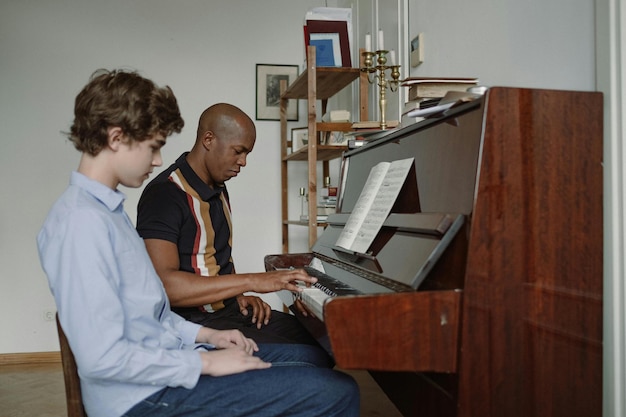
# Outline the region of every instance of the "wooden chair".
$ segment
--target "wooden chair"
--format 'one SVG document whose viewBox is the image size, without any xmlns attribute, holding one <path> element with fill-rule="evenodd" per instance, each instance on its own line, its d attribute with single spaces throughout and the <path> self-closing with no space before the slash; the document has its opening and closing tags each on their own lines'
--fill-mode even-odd
<svg viewBox="0 0 626 417">
<path fill-rule="evenodd" d="M 68 417 L 87 417 L 83 404 L 79 377 L 77 372 L 77 368 L 75 360 L 64 332 L 61 326 L 57 315 L 56 320 L 60 345 L 60 349 L 63 369 L 66 395 L 67 411 Z"/>
</svg>

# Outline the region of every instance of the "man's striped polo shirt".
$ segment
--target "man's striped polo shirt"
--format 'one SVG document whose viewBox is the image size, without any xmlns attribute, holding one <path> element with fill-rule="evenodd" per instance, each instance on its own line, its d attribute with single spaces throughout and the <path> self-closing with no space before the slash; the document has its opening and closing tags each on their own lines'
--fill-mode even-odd
<svg viewBox="0 0 626 417">
<path fill-rule="evenodd" d="M 169 167 L 150 182 L 143 192 L 138 205 L 137 216 L 137 231 L 143 239 L 161 239 L 175 243 L 178 247 L 181 270 L 205 276 L 213 276 L 234 273 L 232 257 L 232 226 L 228 194 L 225 186 L 212 189 L 198 177 L 186 161 L 187 152 L 182 155 Z M 224 307 L 223 302 L 200 306 L 210 312 Z M 185 316 L 186 308 L 173 308 L 173 310 Z"/>
</svg>

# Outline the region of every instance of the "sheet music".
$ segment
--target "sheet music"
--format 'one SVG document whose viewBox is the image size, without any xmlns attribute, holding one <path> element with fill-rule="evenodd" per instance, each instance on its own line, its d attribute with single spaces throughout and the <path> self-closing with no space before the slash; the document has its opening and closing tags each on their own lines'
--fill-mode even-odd
<svg viewBox="0 0 626 417">
<path fill-rule="evenodd" d="M 392 208 L 402 187 L 410 169 L 413 165 L 414 157 L 390 162 L 381 162 L 371 169 L 364 187 L 344 228 L 335 245 L 361 253 L 365 253 L 375 238 Z"/>
</svg>

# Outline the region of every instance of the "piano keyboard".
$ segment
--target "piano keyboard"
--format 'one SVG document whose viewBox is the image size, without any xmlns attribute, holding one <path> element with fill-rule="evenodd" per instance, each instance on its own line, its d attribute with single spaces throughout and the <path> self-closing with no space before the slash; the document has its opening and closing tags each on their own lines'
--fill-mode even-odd
<svg viewBox="0 0 626 417">
<path fill-rule="evenodd" d="M 319 280 L 313 286 L 332 297 L 340 295 L 352 295 L 361 294 L 361 292 L 338 280 L 310 266 L 304 266 L 304 270 L 311 276 L 315 277 Z"/>
<path fill-rule="evenodd" d="M 298 294 L 298 296 L 305 305 L 307 309 L 315 315 L 320 321 L 324 321 L 323 314 L 323 307 L 326 300 L 332 297 L 321 290 L 317 288 L 313 287 L 303 287 L 303 291 Z"/>
<path fill-rule="evenodd" d="M 305 305 L 320 321 L 324 321 L 323 314 L 323 306 L 327 299 L 337 296 L 344 295 L 352 295 L 361 294 L 361 292 L 334 278 L 312 267 L 306 266 L 304 268 L 309 275 L 318 278 L 318 281 L 310 287 L 302 286 L 303 290 L 299 295 L 302 301 Z"/>
</svg>

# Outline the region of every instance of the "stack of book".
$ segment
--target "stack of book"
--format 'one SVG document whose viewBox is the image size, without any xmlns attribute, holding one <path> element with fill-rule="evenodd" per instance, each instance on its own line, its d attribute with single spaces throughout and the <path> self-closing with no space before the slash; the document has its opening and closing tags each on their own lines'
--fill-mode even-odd
<svg viewBox="0 0 626 417">
<path fill-rule="evenodd" d="M 390 130 L 395 128 L 399 125 L 398 121 L 392 121 L 388 122 L 388 129 L 384 130 L 380 130 L 380 122 L 374 121 L 370 122 L 360 122 L 356 128 L 357 123 L 353 124 L 353 131 L 345 133 L 345 137 L 347 138 L 347 145 L 350 150 L 364 145 L 372 141 L 374 141 L 389 134 Z"/>
<path fill-rule="evenodd" d="M 435 105 L 428 105 L 421 108 L 417 108 L 409 111 L 405 114 L 406 119 L 422 120 L 425 118 L 443 116 L 448 109 L 454 107 L 481 97 L 481 94 L 468 92 L 454 91 L 448 91 L 444 97 L 438 100 Z"/>
<path fill-rule="evenodd" d="M 477 86 L 479 81 L 477 78 L 449 78 L 443 77 L 439 78 L 433 77 L 410 77 L 402 81 L 401 85 L 408 88 L 407 100 L 402 113 L 402 125 L 415 122 L 416 118 L 407 118 L 407 114 L 417 109 L 425 109 L 429 107 L 438 105 L 440 100 L 450 91 L 461 92 L 466 92 L 468 88 Z"/>
<path fill-rule="evenodd" d="M 325 186 L 320 190 L 319 199 L 317 207 L 317 221 L 325 221 L 328 215 L 336 212 L 337 200 L 337 187 L 330 186 L 330 178 L 326 176 L 325 181 Z"/>
</svg>

